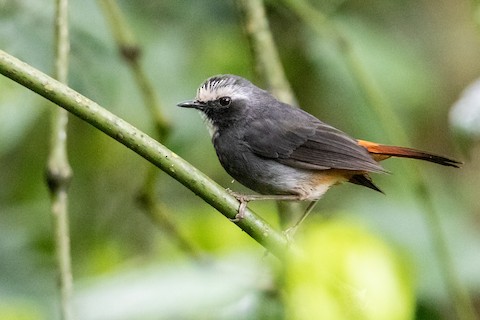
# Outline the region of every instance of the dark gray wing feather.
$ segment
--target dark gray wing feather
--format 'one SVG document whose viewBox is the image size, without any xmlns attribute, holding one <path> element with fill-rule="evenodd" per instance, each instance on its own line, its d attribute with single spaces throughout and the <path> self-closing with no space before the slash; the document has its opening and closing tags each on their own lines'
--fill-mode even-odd
<svg viewBox="0 0 480 320">
<path fill-rule="evenodd" d="M 314 117 L 298 109 L 291 110 L 281 110 L 273 117 L 251 120 L 248 124 L 244 139 L 251 150 L 259 156 L 274 159 L 281 163 L 298 168 L 321 170 L 330 169 L 342 169 L 355 171 L 384 172 L 382 168 L 369 154 L 367 150 L 346 134 L 320 121 Z"/>
<path fill-rule="evenodd" d="M 270 119 L 252 120 L 248 125 L 249 127 L 245 135 L 245 140 L 254 152 L 259 155 L 269 158 L 288 158 L 296 148 L 306 142 L 309 137 L 314 135 L 316 129 L 308 126 L 302 127 L 296 125 L 291 121 L 280 119 L 276 120 Z"/>
</svg>

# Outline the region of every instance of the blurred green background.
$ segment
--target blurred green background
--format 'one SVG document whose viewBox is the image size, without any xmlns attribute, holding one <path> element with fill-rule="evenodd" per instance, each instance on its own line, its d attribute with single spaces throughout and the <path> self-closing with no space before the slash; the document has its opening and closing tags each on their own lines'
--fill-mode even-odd
<svg viewBox="0 0 480 320">
<path fill-rule="evenodd" d="M 70 221 L 76 319 L 411 319 L 454 319 L 451 303 L 433 245 L 429 222 L 404 170 L 412 160 L 389 160 L 383 164 L 392 174 L 372 177 L 387 196 L 351 184 L 332 188 L 299 232 L 298 241 L 307 258 L 290 261 L 286 268 L 271 256 L 265 256 L 263 248 L 179 183 L 162 173 L 156 191 L 158 200 L 198 255 L 185 251 L 167 230 L 154 224 L 137 202 L 150 164 L 118 143 L 72 116 L 69 129 L 69 155 L 74 174 L 70 190 Z M 449 112 L 462 91 L 480 75 L 480 30 L 473 1 L 443 0 L 309 1 L 325 13 L 352 41 L 358 58 L 394 109 L 413 146 L 466 161 L 461 170 L 420 163 L 419 170 L 427 177 L 458 277 L 468 289 L 478 311 L 480 302 L 480 151 L 478 138 L 466 132 L 456 135 L 449 122 Z M 237 8 L 232 1 L 180 1 L 126 0 L 118 2 L 142 47 L 142 62 L 162 103 L 162 111 L 171 122 L 173 131 L 165 145 L 224 186 L 238 191 L 245 190 L 221 169 L 199 115 L 176 107 L 176 103 L 194 97 L 197 86 L 209 76 L 220 73 L 239 74 L 256 82 L 250 48 L 242 29 Z M 4 77 L 0 77 L 0 319 L 58 319 L 55 261 L 49 195 L 43 179 L 49 143 L 49 115 L 54 106 Z M 392 144 L 399 143 L 386 138 L 385 128 L 394 123 L 379 123 L 329 35 L 316 35 L 283 1 L 266 1 L 267 12 L 285 71 L 302 108 L 357 138 Z M 70 1 L 71 45 L 69 85 L 147 133 L 154 135 L 154 125 L 129 70 L 120 57 L 98 2 L 92 0 Z M 0 48 L 50 75 L 53 69 L 53 1 L 19 0 L 0 0 Z M 253 203 L 251 207 L 275 225 L 278 220 L 273 203 Z"/>
</svg>

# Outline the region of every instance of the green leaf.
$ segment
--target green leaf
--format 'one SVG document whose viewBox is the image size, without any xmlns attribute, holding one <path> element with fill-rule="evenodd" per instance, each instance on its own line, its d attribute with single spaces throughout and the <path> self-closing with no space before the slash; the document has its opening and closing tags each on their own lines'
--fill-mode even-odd
<svg viewBox="0 0 480 320">
<path fill-rule="evenodd" d="M 287 319 L 366 319 L 371 320 L 392 319 L 396 320 L 411 319 L 415 310 L 413 283 L 407 262 L 381 240 L 363 229 L 346 222 L 334 221 L 322 224 L 310 224 L 304 232 L 298 243 L 303 252 L 290 257 L 286 273 L 286 291 Z"/>
</svg>

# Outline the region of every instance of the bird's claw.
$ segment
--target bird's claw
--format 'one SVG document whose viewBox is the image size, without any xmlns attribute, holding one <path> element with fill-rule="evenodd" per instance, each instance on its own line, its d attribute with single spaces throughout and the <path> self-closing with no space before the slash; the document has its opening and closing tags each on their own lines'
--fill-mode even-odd
<svg viewBox="0 0 480 320">
<path fill-rule="evenodd" d="M 240 205 L 237 213 L 233 219 L 228 219 L 232 222 L 238 222 L 244 219 L 245 217 L 245 211 L 248 202 L 242 201 L 240 201 Z"/>
<path fill-rule="evenodd" d="M 229 189 L 227 189 L 228 192 L 240 202 L 239 208 L 237 213 L 233 219 L 228 219 L 233 222 L 238 222 L 245 218 L 245 210 L 249 201 L 248 196 L 235 192 Z"/>
</svg>

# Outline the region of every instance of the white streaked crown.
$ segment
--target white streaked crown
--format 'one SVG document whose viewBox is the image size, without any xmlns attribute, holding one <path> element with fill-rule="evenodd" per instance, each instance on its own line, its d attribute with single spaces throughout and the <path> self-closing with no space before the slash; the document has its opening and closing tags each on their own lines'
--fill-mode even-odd
<svg viewBox="0 0 480 320">
<path fill-rule="evenodd" d="M 238 78 L 231 76 L 217 76 L 209 79 L 203 84 L 199 87 L 197 91 L 196 100 L 204 102 L 217 100 L 219 98 L 229 96 L 227 97 L 235 98 L 248 97 L 243 91 L 241 86 L 237 84 Z"/>
</svg>

